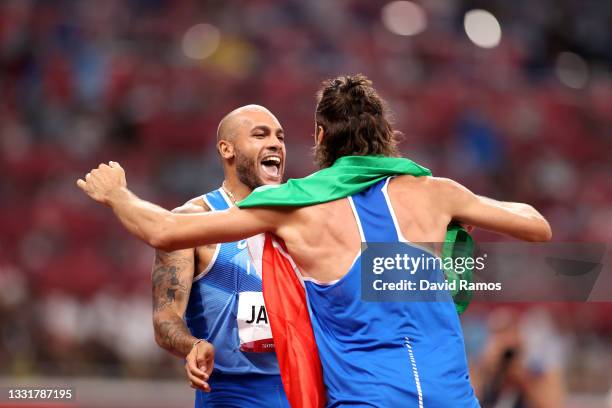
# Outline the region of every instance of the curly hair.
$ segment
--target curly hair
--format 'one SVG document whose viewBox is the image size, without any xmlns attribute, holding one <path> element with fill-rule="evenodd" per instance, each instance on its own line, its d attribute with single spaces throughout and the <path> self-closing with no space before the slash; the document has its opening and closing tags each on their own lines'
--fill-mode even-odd
<svg viewBox="0 0 612 408">
<path fill-rule="evenodd" d="M 399 133 L 393 130 L 388 118 L 388 111 L 385 103 L 373 87 L 371 81 L 361 74 L 351 76 L 342 76 L 325 81 L 317 94 L 317 103 L 315 119 L 317 128 L 321 126 L 324 131 L 323 140 L 315 148 L 315 162 L 321 168 L 330 167 L 339 157 L 353 155 L 379 155 L 395 157 L 400 156 L 397 145 Z"/>
</svg>

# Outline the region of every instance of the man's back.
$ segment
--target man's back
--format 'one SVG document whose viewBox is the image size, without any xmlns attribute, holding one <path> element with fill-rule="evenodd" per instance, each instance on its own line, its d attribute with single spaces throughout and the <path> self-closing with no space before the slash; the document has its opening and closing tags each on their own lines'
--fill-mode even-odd
<svg viewBox="0 0 612 408">
<path fill-rule="evenodd" d="M 331 282 L 339 279 L 346 274 L 361 248 L 361 239 L 358 226 L 349 200 L 345 198 L 327 203 L 287 211 L 284 227 L 277 232 L 284 241 L 289 252 L 303 275 L 321 282 Z M 390 179 L 386 190 L 393 210 L 394 216 L 398 223 L 403 237 L 410 242 L 443 242 L 450 217 L 440 210 L 438 181 L 434 178 L 424 177 L 401 176 Z"/>
<path fill-rule="evenodd" d="M 365 262 L 360 242 L 384 242 L 392 244 L 406 241 L 406 237 L 425 239 L 438 238 L 432 234 L 419 233 L 418 228 L 433 229 L 432 220 L 444 218 L 425 214 L 426 220 L 420 223 L 410 211 L 418 215 L 427 204 L 427 198 L 415 199 L 409 204 L 394 206 L 389 196 L 410 193 L 417 194 L 419 186 L 414 187 L 412 179 L 398 180 L 388 178 L 347 199 L 314 207 L 311 212 L 300 210 L 289 217 L 299 216 L 310 233 L 304 234 L 304 240 L 287 248 L 291 255 L 296 255 L 308 263 L 309 273 L 305 275 L 304 283 L 312 325 L 322 366 L 329 407 L 350 405 L 383 407 L 414 406 L 442 407 L 450 399 L 454 407 L 479 407 L 470 384 L 462 332 L 452 299 L 448 292 L 439 293 L 436 301 L 364 302 L 361 297 L 362 272 L 361 263 Z M 432 254 L 416 246 L 406 245 L 401 248 L 403 253 L 415 258 L 433 258 Z M 439 268 L 432 271 L 418 271 L 416 277 L 442 282 L 443 274 Z M 418 230 L 407 235 L 395 216 L 397 206 L 405 216 L 404 224 Z M 322 228 L 329 228 L 330 234 L 321 234 Z M 391 193 L 390 184 L 397 184 Z M 312 250 L 308 259 L 303 256 Z"/>
</svg>

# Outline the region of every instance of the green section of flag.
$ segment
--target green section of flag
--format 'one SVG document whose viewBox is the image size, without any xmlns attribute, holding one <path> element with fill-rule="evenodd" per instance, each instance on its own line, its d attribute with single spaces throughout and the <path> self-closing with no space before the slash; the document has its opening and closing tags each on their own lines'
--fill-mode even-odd
<svg viewBox="0 0 612 408">
<path fill-rule="evenodd" d="M 467 259 L 473 257 L 474 251 L 474 243 L 473 239 L 469 233 L 457 223 L 452 222 L 448 227 L 441 255 L 442 259 L 450 257 L 454 259 L 461 258 Z M 459 274 L 454 268 L 445 268 L 446 279 L 450 283 L 457 280 L 456 289 L 451 292 L 457 312 L 461 314 L 466 310 L 472 299 L 472 291 L 461 288 L 459 281 L 465 281 L 469 283 L 473 281 L 473 267 L 467 268 Z"/>
<path fill-rule="evenodd" d="M 384 178 L 395 175 L 431 176 L 431 171 L 419 165 L 408 159 L 379 156 L 346 156 L 338 159 L 333 166 L 318 171 L 306 177 L 298 179 L 289 179 L 286 183 L 279 185 L 268 185 L 259 187 L 243 200 L 237 203 L 237 207 L 244 208 L 266 206 L 306 206 L 318 204 L 350 196 L 366 189 Z"/>
<path fill-rule="evenodd" d="M 279 185 L 270 185 L 259 187 L 243 200 L 237 203 L 237 207 L 244 208 L 272 206 L 306 206 L 324 203 L 357 194 L 387 177 L 395 175 L 432 176 L 431 171 L 406 158 L 397 158 L 381 156 L 346 156 L 338 159 L 333 166 L 318 171 L 306 177 L 298 179 L 289 179 L 286 183 Z M 448 228 L 442 253 L 443 257 L 460 257 L 473 256 L 473 242 L 471 236 L 459 225 L 452 223 Z M 453 296 L 458 313 L 463 313 L 467 307 L 472 297 L 472 292 L 458 290 Z M 447 281 L 464 280 L 472 281 L 472 270 L 459 274 L 451 269 L 445 269 Z"/>
</svg>

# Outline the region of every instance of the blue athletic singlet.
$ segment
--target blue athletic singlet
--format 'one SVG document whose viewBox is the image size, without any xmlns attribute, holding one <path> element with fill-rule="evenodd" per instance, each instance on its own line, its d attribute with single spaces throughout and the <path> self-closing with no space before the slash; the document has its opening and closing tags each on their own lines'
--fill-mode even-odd
<svg viewBox="0 0 612 408">
<path fill-rule="evenodd" d="M 193 336 L 205 339 L 215 346 L 214 369 L 210 379 L 211 393 L 196 392 L 196 407 L 250 408 L 261 407 L 288 407 L 280 376 L 276 355 L 273 350 L 273 344 L 263 301 L 261 278 L 253 266 L 248 253 L 246 241 L 218 244 L 213 258 L 206 270 L 196 275 L 193 281 L 185 316 L 185 320 Z M 203 195 L 203 199 L 212 211 L 228 210 L 233 205 L 221 188 Z"/>
<path fill-rule="evenodd" d="M 313 329 L 322 364 L 324 380 L 328 396 L 328 407 L 449 408 L 471 408 L 480 407 L 470 383 L 461 326 L 452 301 L 410 302 L 365 302 L 361 300 L 361 258 L 359 255 L 348 273 L 337 282 L 325 285 L 304 279 Z M 349 198 L 363 242 L 405 242 L 397 224 L 387 193 L 388 178 Z M 411 245 L 405 245 L 410 251 L 426 252 Z"/>
</svg>

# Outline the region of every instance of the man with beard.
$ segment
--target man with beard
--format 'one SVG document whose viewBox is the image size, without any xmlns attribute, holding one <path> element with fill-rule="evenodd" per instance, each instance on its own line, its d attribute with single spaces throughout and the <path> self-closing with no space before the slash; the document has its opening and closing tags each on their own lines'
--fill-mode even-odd
<svg viewBox="0 0 612 408">
<path fill-rule="evenodd" d="M 152 273 L 153 293 L 153 318 L 156 341 L 161 347 L 186 360 L 185 368 L 192 387 L 196 389 L 195 407 L 288 407 L 280 377 L 278 365 L 262 294 L 262 282 L 250 260 L 245 240 L 227 243 L 201 246 L 191 249 L 168 252 L 157 250 Z M 256 105 L 248 105 L 230 112 L 219 124 L 217 135 L 217 148 L 223 162 L 224 180 L 220 188 L 191 200 L 173 212 L 181 214 L 222 211 L 233 207 L 236 201 L 245 198 L 253 189 L 266 184 L 279 184 L 282 180 L 285 154 L 283 130 L 278 121 L 267 109 Z"/>
<path fill-rule="evenodd" d="M 476 195 L 453 180 L 432 177 L 428 170 L 407 159 L 399 158 L 394 132 L 388 120 L 385 105 L 367 78 L 358 75 L 341 77 L 325 82 L 319 94 L 315 117 L 316 158 L 321 170 L 303 179 L 292 180 L 276 188 L 258 189 L 243 201 L 257 204 L 246 208 L 244 202 L 224 213 L 176 215 L 138 198 L 127 189 L 124 171 L 117 163 L 102 164 L 77 183 L 91 198 L 110 206 L 128 231 L 155 247 L 175 249 L 196 244 L 242 239 L 264 232 L 279 238 L 283 242 L 266 240 L 266 245 L 278 248 L 291 268 L 282 269 L 287 275 L 300 277 L 307 308 L 316 347 L 309 356 L 294 352 L 278 358 L 283 366 L 293 358 L 302 358 L 301 365 L 320 360 L 326 391 L 315 390 L 283 373 L 283 379 L 292 407 L 350 406 L 375 407 L 438 407 L 471 408 L 479 406 L 470 383 L 462 333 L 455 307 L 447 290 L 440 293 L 441 301 L 368 302 L 361 299 L 361 242 L 398 244 L 413 257 L 431 258 L 436 256 L 416 243 L 444 243 L 453 221 L 486 229 L 528 241 L 550 240 L 551 230 L 547 222 L 531 205 L 498 201 Z M 428 272 L 437 280 L 443 272 L 438 269 L 414 271 L 421 277 Z M 292 328 L 301 321 L 292 320 L 287 323 L 289 335 L 300 335 Z M 319 394 L 317 399 L 304 401 L 299 394 Z M 275 342 L 281 343 L 276 330 L 285 328 L 273 323 Z M 284 295 L 285 304 L 295 302 L 296 296 Z"/>
</svg>

